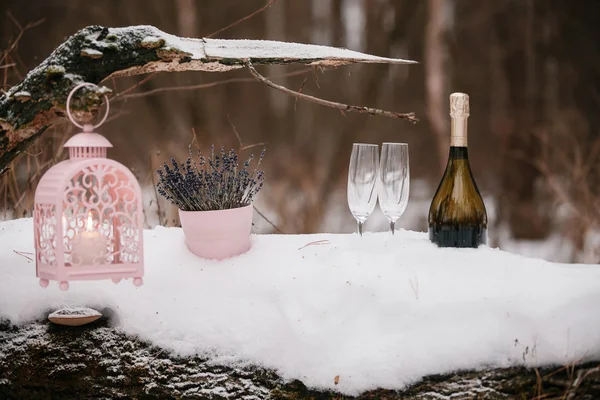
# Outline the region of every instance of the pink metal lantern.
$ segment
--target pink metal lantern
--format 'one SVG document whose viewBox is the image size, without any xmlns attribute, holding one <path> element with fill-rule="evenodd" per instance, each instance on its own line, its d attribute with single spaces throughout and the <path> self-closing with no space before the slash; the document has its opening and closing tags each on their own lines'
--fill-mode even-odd
<svg viewBox="0 0 600 400">
<path fill-rule="evenodd" d="M 69 159 L 59 163 L 47 171 L 40 181 L 35 193 L 34 228 L 36 255 L 36 273 L 42 287 L 47 287 L 50 279 L 59 281 L 60 290 L 69 290 L 69 281 L 83 280 L 111 279 L 117 284 L 121 279 L 132 278 L 136 287 L 143 284 L 143 220 L 141 191 L 138 183 L 131 171 L 116 161 L 106 158 L 107 148 L 112 146 L 108 140 L 93 130 L 105 122 L 109 108 L 108 100 L 105 95 L 106 112 L 101 122 L 95 126 L 87 124 L 82 126 L 75 121 L 68 107 L 74 92 L 83 86 L 96 86 L 85 82 L 75 87 L 68 96 L 66 107 L 68 116 L 72 123 L 84 131 L 67 140 L 65 145 L 69 150 Z"/>
</svg>

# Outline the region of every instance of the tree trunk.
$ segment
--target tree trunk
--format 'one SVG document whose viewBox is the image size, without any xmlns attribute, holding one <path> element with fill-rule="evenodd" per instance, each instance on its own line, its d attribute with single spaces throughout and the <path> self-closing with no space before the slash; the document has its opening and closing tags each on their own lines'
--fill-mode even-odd
<svg viewBox="0 0 600 400">
<path fill-rule="evenodd" d="M 196 37 L 198 33 L 197 30 L 197 13 L 198 13 L 195 0 L 176 0 L 176 8 L 177 18 L 178 34 L 183 37 Z"/>
<path fill-rule="evenodd" d="M 512 25 L 508 26 L 505 34 L 510 35 L 517 27 L 523 34 L 523 43 L 507 58 L 509 75 L 515 76 L 510 89 L 514 123 L 507 137 L 503 151 L 503 165 L 502 192 L 500 209 L 502 219 L 506 220 L 513 236 L 518 239 L 541 239 L 549 235 L 550 217 L 540 212 L 541 203 L 536 184 L 541 175 L 532 162 L 537 158 L 538 145 L 535 134 L 536 130 L 540 129 L 540 117 L 541 103 L 536 95 L 540 87 L 539 81 L 543 79 L 542 63 L 538 60 L 540 52 L 537 46 L 540 21 L 538 9 L 542 4 L 533 0 L 528 0 L 520 5 L 523 18 L 516 18 Z"/>
<path fill-rule="evenodd" d="M 425 43 L 426 95 L 426 110 L 429 122 L 436 139 L 436 149 L 438 156 L 438 169 L 442 174 L 446 163 L 449 143 L 448 120 L 448 107 L 445 106 L 446 102 L 446 74 L 444 60 L 447 53 L 445 46 L 445 31 L 444 0 L 428 0 L 428 21 L 426 27 Z"/>
</svg>

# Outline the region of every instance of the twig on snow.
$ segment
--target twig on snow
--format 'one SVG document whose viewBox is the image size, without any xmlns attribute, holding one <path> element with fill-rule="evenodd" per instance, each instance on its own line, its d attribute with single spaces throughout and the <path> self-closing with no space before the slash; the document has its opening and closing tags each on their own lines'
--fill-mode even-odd
<svg viewBox="0 0 600 400">
<path fill-rule="evenodd" d="M 27 255 L 32 255 L 34 254 L 29 252 L 25 252 L 14 250 L 13 251 L 13 252 L 20 256 L 24 257 L 33 262 L 35 260 L 30 257 Z"/>
</svg>

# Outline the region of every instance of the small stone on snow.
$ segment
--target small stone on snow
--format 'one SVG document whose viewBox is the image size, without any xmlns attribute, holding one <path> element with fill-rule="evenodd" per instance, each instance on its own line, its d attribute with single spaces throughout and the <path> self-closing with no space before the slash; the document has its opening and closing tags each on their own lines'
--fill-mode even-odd
<svg viewBox="0 0 600 400">
<path fill-rule="evenodd" d="M 81 326 L 95 321 L 103 315 L 94 309 L 88 308 L 77 307 L 75 308 L 66 308 L 55 311 L 48 316 L 48 319 L 55 324 L 71 326 Z"/>
<path fill-rule="evenodd" d="M 76 318 L 86 317 L 93 316 L 102 316 L 99 312 L 95 310 L 90 308 L 78 307 L 72 308 L 64 308 L 56 311 L 50 314 L 49 317 Z"/>
</svg>

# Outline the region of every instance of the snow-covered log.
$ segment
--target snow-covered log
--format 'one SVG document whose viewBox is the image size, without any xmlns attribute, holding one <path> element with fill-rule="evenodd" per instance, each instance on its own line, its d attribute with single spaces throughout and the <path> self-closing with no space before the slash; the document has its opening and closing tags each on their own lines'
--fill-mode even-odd
<svg viewBox="0 0 600 400">
<path fill-rule="evenodd" d="M 300 380 L 284 381 L 273 371 L 255 366 L 235 367 L 214 364 L 198 357 L 179 358 L 134 337 L 127 336 L 110 326 L 109 319 L 102 319 L 91 325 L 79 328 L 67 328 L 43 322 L 37 322 L 18 327 L 0 323 L 0 399 L 15 399 L 60 398 L 64 400 L 92 398 L 131 399 L 276 399 L 354 399 L 349 396 L 341 396 L 335 392 L 309 390 Z M 466 371 L 445 375 L 430 376 L 403 391 L 374 390 L 361 394 L 360 399 L 394 399 L 417 400 L 462 399 L 598 399 L 600 395 L 600 363 L 591 363 L 575 368 L 550 368 L 535 370 L 519 367 L 478 371 Z M 103 313 L 110 316 L 110 310 L 104 309 Z"/>
<path fill-rule="evenodd" d="M 61 44 L 51 55 L 0 98 L 0 175 L 10 162 L 46 130 L 56 120 L 64 116 L 66 98 L 72 88 L 82 82 L 99 83 L 108 78 L 143 74 L 153 72 L 186 71 L 225 71 L 244 67 L 249 62 L 255 65 L 266 64 L 303 64 L 330 67 L 354 63 L 374 63 L 409 64 L 415 61 L 379 57 L 348 50 L 323 46 L 256 40 L 237 40 L 181 38 L 161 31 L 153 26 L 134 26 L 122 28 L 110 28 L 98 26 L 91 26 L 81 30 Z M 103 94 L 109 92 L 107 88 L 84 91 L 73 104 L 73 108 L 86 112 L 97 108 L 101 103 Z"/>
<path fill-rule="evenodd" d="M 72 282 L 68 292 L 59 291 L 57 281 L 42 289 L 35 274 L 32 219 L 0 222 L 0 399 L 55 398 L 177 398 L 230 399 L 307 398 L 424 399 L 553 399 L 600 399 L 600 318 L 599 265 L 556 264 L 485 247 L 478 249 L 440 249 L 430 243 L 425 233 L 398 231 L 393 237 L 386 232 L 357 235 L 254 235 L 252 250 L 238 257 L 220 262 L 198 258 L 187 250 L 181 228 L 158 228 L 144 231 L 145 264 L 144 285 L 136 288 L 130 280 L 115 285 L 109 280 Z M 105 316 L 90 325 L 73 328 L 51 325 L 46 320 L 50 314 L 64 308 L 91 316 L 83 307 L 98 310 Z"/>
</svg>

